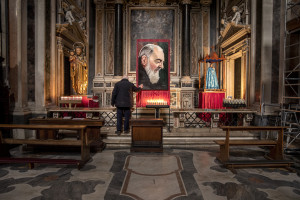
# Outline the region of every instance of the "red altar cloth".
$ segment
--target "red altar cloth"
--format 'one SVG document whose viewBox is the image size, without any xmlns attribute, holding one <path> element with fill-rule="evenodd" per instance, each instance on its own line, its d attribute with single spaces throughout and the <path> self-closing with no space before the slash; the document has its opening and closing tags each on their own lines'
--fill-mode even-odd
<svg viewBox="0 0 300 200">
<path fill-rule="evenodd" d="M 208 109 L 224 109 L 223 104 L 223 100 L 225 97 L 225 92 L 199 92 L 199 102 L 198 106 L 199 108 Z"/>
</svg>

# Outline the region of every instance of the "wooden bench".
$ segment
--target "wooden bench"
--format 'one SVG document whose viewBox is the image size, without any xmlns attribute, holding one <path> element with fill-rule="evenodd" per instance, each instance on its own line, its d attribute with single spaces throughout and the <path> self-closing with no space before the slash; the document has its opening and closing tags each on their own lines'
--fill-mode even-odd
<svg viewBox="0 0 300 200">
<path fill-rule="evenodd" d="M 226 132 L 226 136 L 225 140 L 219 140 L 213 141 L 220 146 L 220 154 L 216 158 L 228 168 L 232 169 L 236 167 L 290 167 L 292 164 L 292 162 L 286 161 L 283 160 L 283 130 L 288 127 L 284 127 L 262 126 L 264 127 L 256 126 L 249 126 L 245 127 L 241 126 L 222 126 L 221 128 Z M 229 159 L 229 151 L 230 146 L 267 146 L 271 147 L 270 152 L 267 158 L 273 160 L 257 160 L 251 161 L 247 160 L 243 161 L 233 161 Z M 230 140 L 230 131 L 278 131 L 278 136 L 277 140 Z"/>
<path fill-rule="evenodd" d="M 102 140 L 101 135 L 101 127 L 104 126 L 104 119 L 86 119 L 78 120 L 74 119 L 52 118 L 33 118 L 28 120 L 30 124 L 51 125 L 83 125 L 87 126 L 87 130 L 88 140 L 90 143 L 91 150 L 96 151 L 101 151 L 105 148 L 105 144 Z M 54 139 L 58 138 L 58 136 L 56 132 L 56 130 L 38 130 L 37 133 L 37 138 L 42 139 Z"/>
<path fill-rule="evenodd" d="M 45 163 L 68 164 L 76 164 L 79 170 L 90 158 L 90 141 L 88 140 L 88 136 L 85 125 L 40 125 L 18 124 L 0 124 L 0 163 L 19 163 L 21 162 L 28 163 L 31 168 L 33 167 L 33 163 Z M 59 159 L 37 158 L 15 158 L 9 157 L 9 148 L 6 146 L 12 144 L 21 144 L 40 145 L 44 145 L 67 146 L 81 146 L 81 160 L 69 159 Z M 80 136 L 80 140 L 65 140 L 43 139 L 19 139 L 8 137 L 3 135 L 3 130 L 10 130 L 17 129 L 42 130 L 57 130 L 61 129 L 70 130 L 76 130 Z"/>
</svg>

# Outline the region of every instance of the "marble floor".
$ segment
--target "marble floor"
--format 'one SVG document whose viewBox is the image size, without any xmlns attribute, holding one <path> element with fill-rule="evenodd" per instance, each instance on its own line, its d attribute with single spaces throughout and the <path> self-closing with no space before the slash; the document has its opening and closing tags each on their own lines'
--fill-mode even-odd
<svg viewBox="0 0 300 200">
<path fill-rule="evenodd" d="M 155 200 L 172 199 L 181 200 L 185 199 L 192 200 L 202 200 L 241 199 L 245 200 L 276 199 L 300 199 L 300 190 L 299 155 L 288 156 L 296 162 L 295 174 L 284 169 L 260 168 L 238 169 L 236 174 L 222 167 L 215 158 L 218 153 L 218 147 L 208 147 L 204 149 L 164 149 L 164 153 L 131 153 L 129 149 L 108 149 L 92 155 L 92 159 L 80 170 L 73 166 L 63 165 L 37 164 L 34 169 L 30 169 L 24 164 L 0 164 L 0 199 L 20 199 L 24 200 L 31 199 L 37 200 L 42 199 L 51 199 L 60 200 L 74 199 L 99 200 L 103 199 L 110 200 L 120 199 L 129 200 L 133 199 L 140 200 Z M 238 159 L 242 156 L 252 160 L 263 156 L 265 152 L 262 148 L 237 149 L 230 155 Z M 42 156 L 60 158 L 65 156 L 77 158 L 79 153 L 54 155 L 44 152 Z M 18 148 L 13 151 L 19 153 Z"/>
</svg>

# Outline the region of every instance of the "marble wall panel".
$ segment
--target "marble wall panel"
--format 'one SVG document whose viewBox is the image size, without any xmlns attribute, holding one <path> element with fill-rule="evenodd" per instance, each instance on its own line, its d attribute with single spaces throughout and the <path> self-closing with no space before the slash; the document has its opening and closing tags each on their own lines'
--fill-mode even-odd
<svg viewBox="0 0 300 200">
<path fill-rule="evenodd" d="M 99 8 L 96 13 L 96 57 L 95 72 L 97 76 L 98 74 L 103 76 L 103 18 L 104 10 L 102 9 L 100 10 Z"/>
<path fill-rule="evenodd" d="M 10 34 L 9 37 L 9 68 L 10 66 L 9 73 L 9 81 L 11 89 L 10 88 L 11 98 L 11 105 L 14 105 L 18 98 L 18 81 L 16 78 L 18 75 L 18 67 L 19 65 L 18 60 L 18 56 L 17 52 L 18 48 L 18 33 L 17 35 L 18 29 L 17 30 L 18 24 L 18 16 L 16 15 L 17 5 L 16 1 L 8 1 L 9 7 L 10 8 L 9 13 L 8 21 L 9 25 L 9 30 L 8 30 Z"/>
<path fill-rule="evenodd" d="M 106 13 L 106 31 L 105 38 L 106 36 L 105 43 L 105 75 L 113 75 L 114 73 L 114 12 L 110 12 L 110 11 Z"/>
<path fill-rule="evenodd" d="M 201 43 L 202 33 L 201 24 L 202 26 L 201 19 L 201 12 L 198 10 L 191 12 L 191 76 L 196 76 L 197 78 L 199 73 L 198 70 L 198 62 L 201 57 Z"/>
<path fill-rule="evenodd" d="M 209 14 L 210 10 L 208 6 L 203 6 L 202 16 L 203 26 L 202 24 L 203 28 L 203 33 L 202 31 L 203 37 L 202 45 L 203 51 L 202 49 L 203 55 L 204 56 L 208 55 L 210 51 L 209 52 L 210 47 L 209 38 L 210 37 L 209 34 L 209 29 L 210 31 L 209 26 L 210 28 L 209 21 Z"/>
<path fill-rule="evenodd" d="M 279 95 L 278 89 L 279 87 L 279 72 L 280 52 L 280 33 L 280 23 L 281 25 L 279 18 L 280 20 L 281 1 L 274 1 L 273 4 L 273 18 L 272 39 L 272 73 L 271 92 L 271 103 L 279 103 L 278 95 Z"/>
</svg>

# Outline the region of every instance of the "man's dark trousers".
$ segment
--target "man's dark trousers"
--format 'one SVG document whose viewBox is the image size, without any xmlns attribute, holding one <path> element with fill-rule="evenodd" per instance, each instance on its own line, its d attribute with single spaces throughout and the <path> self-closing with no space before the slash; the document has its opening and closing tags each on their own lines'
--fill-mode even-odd
<svg viewBox="0 0 300 200">
<path fill-rule="evenodd" d="M 122 119 L 123 115 L 125 117 L 124 126 L 124 131 L 128 131 L 129 129 L 129 121 L 131 113 L 131 109 L 128 107 L 117 107 L 117 131 L 122 131 Z"/>
</svg>

